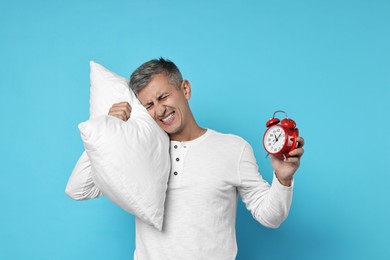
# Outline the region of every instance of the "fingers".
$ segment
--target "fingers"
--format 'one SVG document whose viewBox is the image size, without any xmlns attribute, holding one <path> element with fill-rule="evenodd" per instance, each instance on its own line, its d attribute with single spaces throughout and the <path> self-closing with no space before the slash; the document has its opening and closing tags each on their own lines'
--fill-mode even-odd
<svg viewBox="0 0 390 260">
<path fill-rule="evenodd" d="M 291 157 L 295 157 L 300 158 L 304 153 L 304 148 L 297 148 L 288 153 L 288 156 Z"/>
<path fill-rule="evenodd" d="M 130 117 L 130 116 L 132 109 L 129 103 L 127 102 L 122 102 L 114 104 L 113 105 L 109 110 L 109 111 L 108 115 L 116 117 L 124 121 L 127 121 Z"/>
<path fill-rule="evenodd" d="M 299 164 L 300 160 L 300 158 L 298 157 L 293 156 L 295 157 L 286 157 L 288 158 L 284 159 L 284 162 L 295 164 Z"/>
<path fill-rule="evenodd" d="M 304 153 L 304 147 L 303 149 L 304 144 L 304 140 L 302 137 L 298 137 L 297 140 L 297 144 L 298 142 L 297 148 L 293 150 L 288 153 L 288 157 L 287 160 L 284 161 L 288 162 L 298 162 L 301 157 Z"/>
<path fill-rule="evenodd" d="M 271 159 L 271 160 L 278 161 L 285 163 L 298 164 L 299 166 L 300 160 L 300 156 L 290 156 L 291 152 L 290 152 L 287 157 L 283 158 L 280 158 L 273 155 L 270 155 Z"/>
<path fill-rule="evenodd" d="M 297 140 L 296 140 L 298 144 L 298 148 L 302 148 L 303 147 L 305 142 L 303 138 L 301 137 L 297 137 Z"/>
</svg>

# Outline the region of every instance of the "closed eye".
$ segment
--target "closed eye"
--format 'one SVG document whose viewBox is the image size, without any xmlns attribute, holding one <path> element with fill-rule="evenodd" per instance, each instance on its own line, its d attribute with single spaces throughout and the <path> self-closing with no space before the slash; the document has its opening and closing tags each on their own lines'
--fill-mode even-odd
<svg viewBox="0 0 390 260">
<path fill-rule="evenodd" d="M 159 96 L 158 100 L 159 98 L 159 100 L 163 100 L 167 99 L 169 95 L 168 94 L 164 94 L 164 95 Z"/>
<path fill-rule="evenodd" d="M 152 108 L 153 107 L 153 103 L 151 102 L 144 105 L 144 107 L 148 110 Z"/>
</svg>

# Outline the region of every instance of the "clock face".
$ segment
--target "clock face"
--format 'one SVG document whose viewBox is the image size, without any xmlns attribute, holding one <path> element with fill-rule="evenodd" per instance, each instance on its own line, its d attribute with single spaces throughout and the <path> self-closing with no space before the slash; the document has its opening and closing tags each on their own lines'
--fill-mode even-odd
<svg viewBox="0 0 390 260">
<path fill-rule="evenodd" d="M 277 125 L 269 128 L 266 132 L 263 139 L 263 144 L 266 149 L 268 152 L 273 154 L 277 153 L 281 151 L 285 144 L 286 138 L 286 134 L 283 128 Z"/>
</svg>

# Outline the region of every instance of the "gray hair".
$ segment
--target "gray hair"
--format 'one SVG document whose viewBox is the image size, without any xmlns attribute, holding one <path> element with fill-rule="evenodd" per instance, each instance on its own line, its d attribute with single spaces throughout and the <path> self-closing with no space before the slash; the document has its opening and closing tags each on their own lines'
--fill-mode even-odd
<svg viewBox="0 0 390 260">
<path fill-rule="evenodd" d="M 161 57 L 158 59 L 154 59 L 147 62 L 143 64 L 139 67 L 132 73 L 130 78 L 129 87 L 133 90 L 136 95 L 152 81 L 154 76 L 159 74 L 163 74 L 167 76 L 171 85 L 175 86 L 176 88 L 180 89 L 180 85 L 183 80 L 181 73 L 176 65 L 171 61 L 167 59 Z"/>
</svg>

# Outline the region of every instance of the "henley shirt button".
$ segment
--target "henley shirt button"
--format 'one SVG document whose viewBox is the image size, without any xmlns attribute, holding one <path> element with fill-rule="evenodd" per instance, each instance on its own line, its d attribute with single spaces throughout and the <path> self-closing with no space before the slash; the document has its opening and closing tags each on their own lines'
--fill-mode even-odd
<svg viewBox="0 0 390 260">
<path fill-rule="evenodd" d="M 174 145 L 174 147 L 176 150 L 178 146 L 176 145 Z"/>
<path fill-rule="evenodd" d="M 177 175 L 179 173 L 175 171 L 174 174 L 175 175 Z"/>
<path fill-rule="evenodd" d="M 176 158 L 176 161 L 180 161 L 180 159 L 178 158 Z"/>
</svg>

